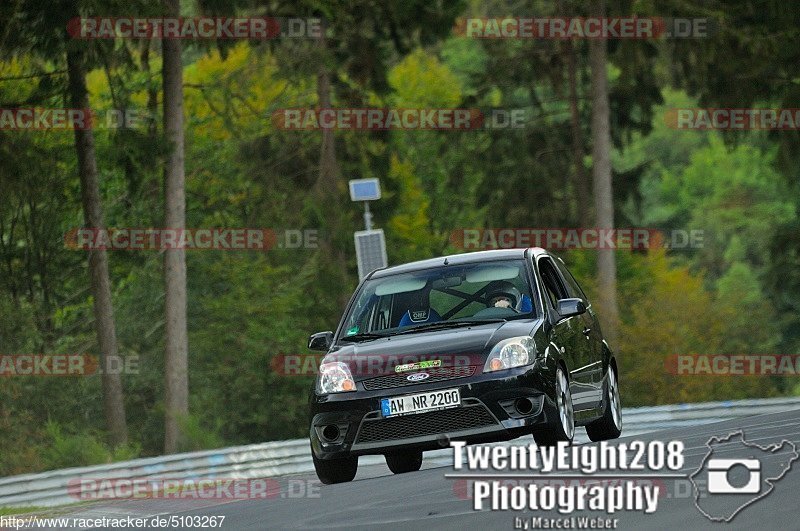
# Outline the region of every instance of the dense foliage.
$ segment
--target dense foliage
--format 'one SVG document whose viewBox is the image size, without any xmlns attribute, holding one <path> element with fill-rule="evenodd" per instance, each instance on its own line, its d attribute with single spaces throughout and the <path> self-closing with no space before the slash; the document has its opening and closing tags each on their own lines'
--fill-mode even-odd
<svg viewBox="0 0 800 531">
<path fill-rule="evenodd" d="M 390 264 L 458 251 L 449 240 L 452 230 L 488 227 L 569 227 L 581 224 L 573 175 L 591 167 L 587 42 L 574 41 L 571 53 L 560 41 L 467 39 L 450 31 L 457 16 L 481 16 L 511 9 L 502 2 L 482 6 L 475 2 L 415 17 L 429 2 L 396 3 L 399 12 L 378 14 L 373 2 L 328 2 L 318 9 L 333 22 L 326 51 L 313 40 L 184 44 L 187 227 L 263 227 L 319 230 L 319 248 L 260 251 L 194 251 L 188 253 L 190 417 L 185 418 L 186 450 L 306 436 L 306 394 L 314 376 L 283 376 L 271 368 L 272 359 L 283 354 L 305 354 L 308 333 L 334 328 L 357 279 L 352 232 L 361 228 L 361 210 L 347 198 L 347 179 L 380 177 L 385 196 L 373 205 L 376 225 L 386 230 Z M 719 33 L 691 45 L 662 41 L 609 42 L 616 225 L 703 231 L 703 248 L 618 253 L 622 397 L 627 406 L 800 393 L 792 378 L 720 378 L 673 376 L 665 370 L 665 358 L 678 353 L 800 353 L 800 236 L 797 132 L 743 132 L 736 135 L 671 129 L 664 119 L 669 108 L 707 105 L 797 107 L 796 44 L 755 30 L 754 12 L 773 2 L 735 1 L 725 10 L 712 1 L 695 14 L 720 20 Z M 83 224 L 72 132 L 0 130 L 0 353 L 97 353 L 85 253 L 65 247 L 64 233 Z M 163 437 L 163 289 L 161 256 L 156 251 L 118 251 L 108 254 L 120 354 L 140 357 L 139 372 L 123 375 L 131 443 L 111 449 L 105 439 L 99 378 L 0 378 L 0 475 L 159 454 Z M 109 227 L 159 227 L 163 221 L 160 121 L 160 59 L 157 43 L 110 41 L 95 46 L 88 81 L 93 109 L 134 108 L 151 118 L 130 129 L 95 129 L 103 206 Z M 525 128 L 469 131 L 336 131 L 337 186 L 333 192 L 320 185 L 321 132 L 281 130 L 271 118 L 276 109 L 318 106 L 318 69 L 330 71 L 333 107 L 356 107 L 525 109 Z M 43 33 L 31 47 L 0 39 L 0 107 L 67 107 L 63 53 Z M 567 53 L 576 54 L 578 117 L 586 144 L 580 161 L 572 157 Z M 595 271 L 593 250 L 574 250 L 563 255 L 591 296 Z M 680 2 L 611 2 L 612 12 L 672 15 L 671 8 L 690 9 Z M 785 77 L 786 83 L 749 83 L 756 65 Z M 774 18 L 791 29 L 799 15 L 776 8 Z M 203 1 L 184 10 L 232 9 Z M 263 13 L 257 2 L 240 2 L 243 12 Z M 564 1 L 562 8 L 582 14 L 581 3 Z M 542 16 L 558 12 L 551 3 L 540 3 Z M 0 22 L 0 35 L 6 35 L 15 17 Z M 124 9 L 153 9 L 144 2 L 135 2 Z"/>
</svg>

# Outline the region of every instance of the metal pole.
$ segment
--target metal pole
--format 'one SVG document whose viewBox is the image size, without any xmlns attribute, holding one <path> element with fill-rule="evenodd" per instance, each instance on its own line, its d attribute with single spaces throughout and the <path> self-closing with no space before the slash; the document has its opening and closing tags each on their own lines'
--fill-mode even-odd
<svg viewBox="0 0 800 531">
<path fill-rule="evenodd" d="M 372 215 L 369 208 L 369 202 L 364 200 L 364 218 L 365 226 L 367 231 L 372 230 Z"/>
</svg>

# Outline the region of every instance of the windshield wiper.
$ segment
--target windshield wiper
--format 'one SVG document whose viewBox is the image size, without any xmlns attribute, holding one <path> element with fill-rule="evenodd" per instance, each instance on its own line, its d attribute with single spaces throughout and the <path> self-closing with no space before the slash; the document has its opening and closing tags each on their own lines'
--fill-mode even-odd
<svg viewBox="0 0 800 531">
<path fill-rule="evenodd" d="M 387 337 L 387 334 L 365 333 L 360 333 L 342 337 L 338 340 L 340 341 L 357 342 L 377 339 Z"/>
<path fill-rule="evenodd" d="M 507 319 L 499 318 L 494 318 L 490 319 L 478 319 L 464 320 L 442 321 L 419 325 L 398 332 L 391 335 L 397 335 L 437 329 L 457 328 L 464 326 L 470 326 L 491 323 L 505 322 Z"/>
</svg>

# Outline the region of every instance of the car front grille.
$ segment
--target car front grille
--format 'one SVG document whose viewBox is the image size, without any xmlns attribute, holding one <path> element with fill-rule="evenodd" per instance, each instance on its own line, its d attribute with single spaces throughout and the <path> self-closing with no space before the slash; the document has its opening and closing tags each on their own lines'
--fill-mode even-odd
<svg viewBox="0 0 800 531">
<path fill-rule="evenodd" d="M 483 404 L 466 406 L 418 414 L 387 418 L 364 418 L 355 442 L 356 445 L 361 444 L 382 442 L 445 434 L 452 434 L 463 431 L 498 426 L 498 422 Z"/>
<path fill-rule="evenodd" d="M 420 371 L 430 375 L 427 379 L 420 381 L 407 381 L 407 375 L 415 373 L 397 374 L 386 375 L 366 380 L 363 383 L 365 390 L 376 390 L 400 387 L 411 385 L 436 382 L 463 378 L 473 376 L 476 372 L 477 366 L 455 366 L 449 367 L 436 368 L 425 371 Z"/>
</svg>

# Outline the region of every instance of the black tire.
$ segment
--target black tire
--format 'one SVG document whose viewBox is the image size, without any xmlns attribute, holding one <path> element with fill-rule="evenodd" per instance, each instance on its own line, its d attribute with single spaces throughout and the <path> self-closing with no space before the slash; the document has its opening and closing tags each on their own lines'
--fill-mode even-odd
<svg viewBox="0 0 800 531">
<path fill-rule="evenodd" d="M 356 474 L 358 466 L 358 456 L 341 459 L 324 460 L 318 459 L 312 449 L 312 457 L 316 473 L 320 481 L 324 484 L 332 484 L 348 482 L 353 480 Z"/>
<path fill-rule="evenodd" d="M 405 452 L 401 452 L 388 454 L 384 455 L 388 468 L 395 474 L 399 474 L 416 471 L 420 470 L 423 458 L 422 451 L 409 451 Z"/>
<path fill-rule="evenodd" d="M 605 403 L 605 410 L 602 417 L 586 426 L 587 435 L 592 442 L 615 439 L 620 436 L 622 429 L 621 405 L 616 370 L 613 365 L 608 368 L 608 377 L 604 385 Z"/>
<path fill-rule="evenodd" d="M 559 365 L 556 374 L 556 408 L 557 417 L 556 422 L 545 430 L 537 430 L 532 433 L 537 446 L 554 446 L 559 442 L 565 441 L 571 444 L 573 440 L 575 431 L 574 416 L 574 412 L 567 374 L 561 365 Z"/>
</svg>

